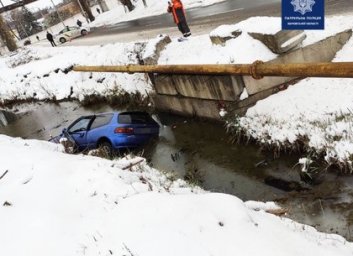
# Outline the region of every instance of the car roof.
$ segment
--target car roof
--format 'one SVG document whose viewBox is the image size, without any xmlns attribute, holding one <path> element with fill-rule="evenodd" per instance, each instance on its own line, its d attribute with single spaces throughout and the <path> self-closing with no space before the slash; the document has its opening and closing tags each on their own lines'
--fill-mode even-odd
<svg viewBox="0 0 353 256">
<path fill-rule="evenodd" d="M 107 112 L 97 113 L 90 115 L 81 116 L 81 118 L 88 117 L 98 116 L 111 114 L 115 115 L 124 114 L 148 114 L 147 112 L 143 111 L 116 111 L 112 112 Z"/>
</svg>

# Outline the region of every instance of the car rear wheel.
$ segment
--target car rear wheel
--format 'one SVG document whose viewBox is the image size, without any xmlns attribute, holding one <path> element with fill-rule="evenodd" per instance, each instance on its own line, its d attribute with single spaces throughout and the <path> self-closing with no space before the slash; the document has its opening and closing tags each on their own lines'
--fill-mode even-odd
<svg viewBox="0 0 353 256">
<path fill-rule="evenodd" d="M 81 31 L 81 35 L 83 36 L 88 34 L 88 31 L 84 29 L 82 30 Z"/>
<path fill-rule="evenodd" d="M 65 43 L 66 41 L 66 39 L 62 37 L 62 38 L 59 39 L 60 43 Z"/>
<path fill-rule="evenodd" d="M 99 143 L 98 148 L 100 152 L 100 155 L 105 158 L 112 158 L 113 156 L 113 151 L 114 153 L 112 146 L 110 142 L 106 141 L 103 141 Z"/>
</svg>

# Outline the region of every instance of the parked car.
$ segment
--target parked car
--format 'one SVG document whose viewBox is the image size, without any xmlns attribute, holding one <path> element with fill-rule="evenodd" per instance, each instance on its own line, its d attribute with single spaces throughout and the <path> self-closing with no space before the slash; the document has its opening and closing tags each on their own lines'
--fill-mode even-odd
<svg viewBox="0 0 353 256">
<path fill-rule="evenodd" d="M 55 40 L 63 44 L 64 43 L 75 38 L 86 35 L 90 32 L 90 28 L 88 27 L 69 26 L 67 26 L 62 30 L 55 36 Z"/>
<path fill-rule="evenodd" d="M 154 138 L 158 137 L 159 133 L 159 125 L 148 113 L 133 111 L 131 112 L 122 112 L 104 113 L 86 116 L 83 116 L 74 121 L 73 123 L 63 130 L 62 134 L 51 139 L 52 142 L 59 143 L 61 138 L 65 138 L 72 142 L 75 146 L 76 151 L 90 150 L 102 147 L 111 154 L 120 149 L 129 149 L 139 147 L 145 144 Z"/>
</svg>

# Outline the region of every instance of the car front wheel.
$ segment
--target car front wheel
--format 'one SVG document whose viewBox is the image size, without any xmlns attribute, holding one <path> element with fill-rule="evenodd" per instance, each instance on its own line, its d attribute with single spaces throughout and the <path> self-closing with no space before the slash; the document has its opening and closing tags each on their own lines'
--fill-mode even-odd
<svg viewBox="0 0 353 256">
<path fill-rule="evenodd" d="M 62 38 L 59 39 L 60 43 L 62 43 L 62 44 L 66 42 L 66 39 L 62 37 Z"/>
<path fill-rule="evenodd" d="M 81 31 L 81 35 L 83 36 L 88 34 L 88 31 L 84 29 L 82 30 Z"/>
</svg>

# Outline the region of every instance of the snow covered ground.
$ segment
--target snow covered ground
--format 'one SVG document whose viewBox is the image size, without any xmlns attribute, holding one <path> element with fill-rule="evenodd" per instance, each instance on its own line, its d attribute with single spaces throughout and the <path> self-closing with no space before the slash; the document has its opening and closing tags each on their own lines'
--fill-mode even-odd
<svg viewBox="0 0 353 256">
<path fill-rule="evenodd" d="M 39 47 L 31 47 L 11 57 L 0 58 L 0 66 L 1 74 L 6 74 L 6 76 L 0 76 L 0 101 L 9 100 L 14 100 L 37 99 L 41 100 L 50 99 L 54 97 L 58 100 L 65 99 L 70 96 L 82 100 L 84 96 L 95 94 L 104 96 L 126 92 L 131 93 L 139 92 L 145 95 L 151 88 L 150 83 L 144 75 L 140 74 L 127 74 L 97 73 L 93 74 L 89 73 L 70 72 L 66 75 L 63 71 L 75 64 L 86 65 L 109 65 L 138 64 L 137 53 L 139 52 L 135 44 L 121 44 L 117 43 L 112 45 L 83 47 L 59 47 L 55 48 Z"/>
<path fill-rule="evenodd" d="M 125 11 L 122 5 L 115 8 L 98 16 L 95 21 L 90 24 L 91 27 L 97 27 L 106 25 L 110 25 L 125 21 L 136 19 L 144 17 L 158 15 L 167 12 L 168 2 L 170 0 L 146 0 L 147 8 L 144 7 L 142 0 L 139 0 L 134 3 L 136 7 L 132 12 L 125 12 Z M 225 0 L 182 0 L 185 9 L 195 7 L 205 6 L 224 1 Z"/>
<path fill-rule="evenodd" d="M 338 235 L 319 233 L 314 228 L 266 213 L 264 210 L 275 209 L 274 203 L 243 202 L 236 197 L 224 194 L 208 193 L 198 188 L 187 185 L 184 181 L 170 179 L 160 172 L 149 167 L 144 163 L 126 169 L 129 163 L 140 160 L 132 157 L 112 161 L 90 156 L 64 154 L 62 146 L 45 142 L 13 138 L 0 135 L 0 208 L 0 255 L 9 255 L 13 256 L 32 255 L 156 255 L 251 255 L 319 255 L 326 256 L 353 255 L 353 245 Z"/>
</svg>

